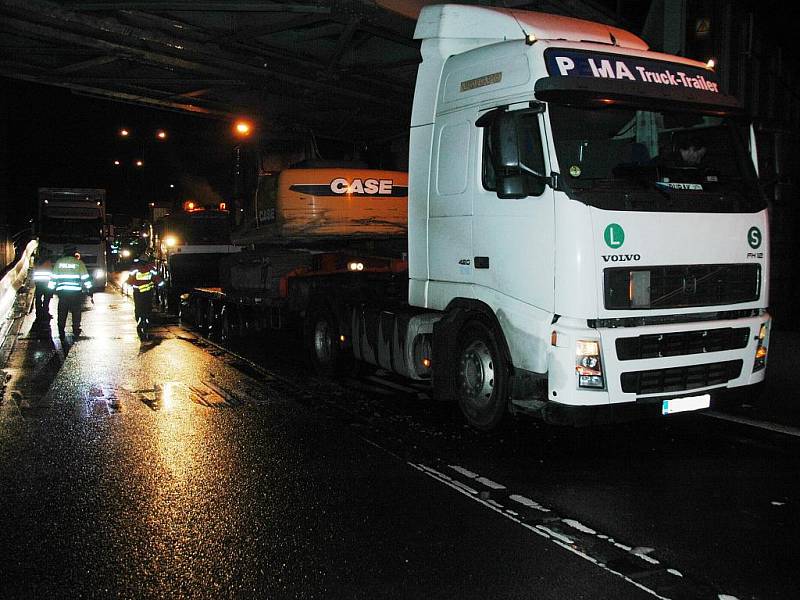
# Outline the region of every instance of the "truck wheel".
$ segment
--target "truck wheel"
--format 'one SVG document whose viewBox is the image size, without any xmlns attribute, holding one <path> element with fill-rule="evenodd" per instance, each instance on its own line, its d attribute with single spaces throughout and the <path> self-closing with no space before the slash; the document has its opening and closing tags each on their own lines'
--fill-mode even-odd
<svg viewBox="0 0 800 600">
<path fill-rule="evenodd" d="M 168 312 L 176 315 L 180 315 L 180 295 L 176 292 L 170 291 L 165 295 L 166 303 L 166 307 L 165 307 Z"/>
<path fill-rule="evenodd" d="M 249 327 L 247 315 L 248 310 L 243 306 L 236 311 L 236 323 L 237 335 L 240 337 L 244 337 L 248 336 L 249 332 Z"/>
<path fill-rule="evenodd" d="M 324 376 L 332 376 L 336 374 L 340 356 L 338 325 L 331 311 L 324 307 L 313 307 L 308 311 L 304 326 L 306 345 L 313 366 L 317 373 Z"/>
<path fill-rule="evenodd" d="M 480 321 L 473 320 L 466 323 L 459 335 L 458 352 L 455 365 L 456 371 L 455 377 L 456 393 L 461 411 L 469 425 L 481 431 L 490 431 L 498 426 L 506 414 L 509 382 L 507 362 L 500 348 L 497 337 L 492 328 Z"/>
</svg>

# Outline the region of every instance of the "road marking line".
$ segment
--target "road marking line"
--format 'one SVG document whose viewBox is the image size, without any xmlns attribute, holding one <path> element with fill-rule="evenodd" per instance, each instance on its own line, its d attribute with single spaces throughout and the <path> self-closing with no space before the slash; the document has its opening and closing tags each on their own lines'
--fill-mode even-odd
<svg viewBox="0 0 800 600">
<path fill-rule="evenodd" d="M 504 485 L 495 482 L 487 478 L 483 477 L 477 477 L 476 481 L 492 489 L 497 490 L 506 489 Z"/>
<path fill-rule="evenodd" d="M 716 411 L 707 411 L 702 413 L 709 417 L 751 426 L 757 428 L 788 435 L 795 437 L 800 437 L 800 428 L 764 421 L 752 419 L 745 417 L 730 415 Z"/>
<path fill-rule="evenodd" d="M 601 563 L 596 559 L 582 552 L 570 544 L 550 535 L 546 527 L 533 526 L 510 514 L 498 506 L 483 499 L 479 495 L 468 492 L 453 479 L 427 466 L 408 461 L 407 464 L 413 468 L 483 505 L 491 510 L 562 547 L 568 551 L 596 565 L 605 571 L 618 577 L 660 600 L 671 600 L 668 598 L 660 595 L 656 591 Z M 565 539 L 569 539 L 559 535 Z"/>
<path fill-rule="evenodd" d="M 515 494 L 509 495 L 509 499 L 522 505 L 526 507 L 535 509 L 544 512 L 551 512 L 549 509 L 530 499 L 526 497 Z"/>
<path fill-rule="evenodd" d="M 363 379 L 371 381 L 374 383 L 408 393 L 417 393 L 418 390 L 401 384 L 396 383 L 387 379 L 376 376 L 368 376 Z"/>
</svg>

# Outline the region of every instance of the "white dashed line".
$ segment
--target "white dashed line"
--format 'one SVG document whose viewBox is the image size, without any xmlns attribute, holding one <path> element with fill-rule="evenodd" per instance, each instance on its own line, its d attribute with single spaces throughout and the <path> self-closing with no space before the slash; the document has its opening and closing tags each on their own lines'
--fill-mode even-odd
<svg viewBox="0 0 800 600">
<path fill-rule="evenodd" d="M 705 411 L 704 415 L 721 420 L 742 424 L 769 431 L 779 433 L 796 437 L 800 437 L 800 429 L 793 427 L 765 421 L 757 420 L 739 416 L 727 414 L 715 411 Z"/>
</svg>

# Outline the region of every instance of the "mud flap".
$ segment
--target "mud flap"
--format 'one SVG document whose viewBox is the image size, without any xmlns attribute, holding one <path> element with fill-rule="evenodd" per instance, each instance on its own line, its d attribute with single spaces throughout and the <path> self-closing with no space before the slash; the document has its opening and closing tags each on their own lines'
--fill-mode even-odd
<svg viewBox="0 0 800 600">
<path fill-rule="evenodd" d="M 456 401 L 455 381 L 456 359 L 456 349 L 459 331 L 469 316 L 469 312 L 460 308 L 446 312 L 445 316 L 433 325 L 433 333 L 432 363 L 434 367 L 432 376 L 434 396 L 438 401 Z"/>
</svg>

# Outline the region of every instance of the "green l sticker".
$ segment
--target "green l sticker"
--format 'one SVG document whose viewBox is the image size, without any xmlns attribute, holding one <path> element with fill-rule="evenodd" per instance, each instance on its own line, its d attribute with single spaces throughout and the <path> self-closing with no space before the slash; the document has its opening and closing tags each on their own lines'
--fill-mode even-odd
<svg viewBox="0 0 800 600">
<path fill-rule="evenodd" d="M 625 236 L 623 228 L 619 224 L 613 223 L 605 227 L 604 236 L 605 243 L 611 248 L 614 249 L 620 248 L 624 242 Z"/>
</svg>

